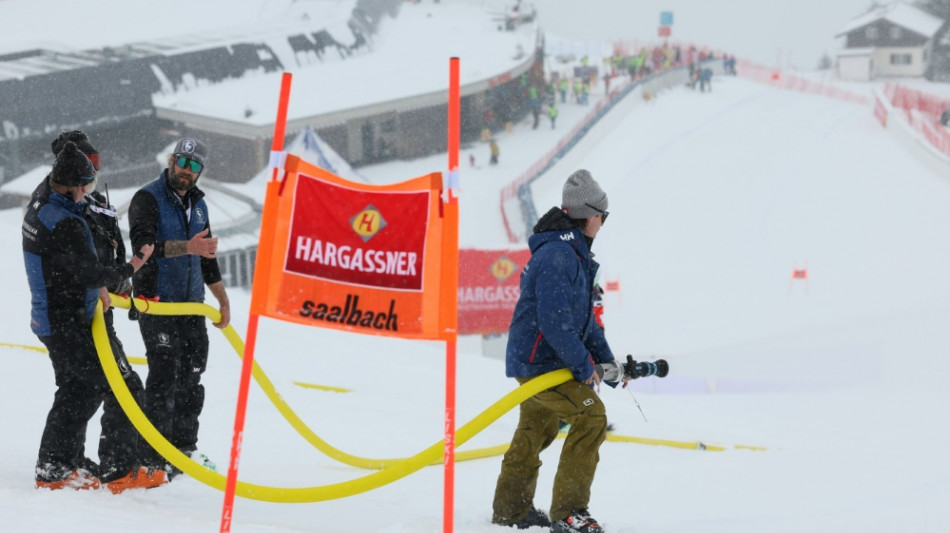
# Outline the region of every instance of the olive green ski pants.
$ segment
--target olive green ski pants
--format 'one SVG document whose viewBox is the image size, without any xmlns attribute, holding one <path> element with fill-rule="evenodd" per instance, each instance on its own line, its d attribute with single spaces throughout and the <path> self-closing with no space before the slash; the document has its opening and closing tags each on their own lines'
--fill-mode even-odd
<svg viewBox="0 0 950 533">
<path fill-rule="evenodd" d="M 599 458 L 599 448 L 605 438 L 607 422 L 604 404 L 590 387 L 574 379 L 537 394 L 520 404 L 520 418 L 509 448 L 504 457 L 494 496 L 492 523 L 510 525 L 526 517 L 532 506 L 541 461 L 539 455 L 557 438 L 560 419 L 570 424 L 570 430 L 564 442 L 553 484 L 553 493 L 549 517 L 552 522 L 565 518 L 575 509 L 588 509 L 590 492 Z M 529 378 L 517 378 L 523 385 Z"/>
</svg>

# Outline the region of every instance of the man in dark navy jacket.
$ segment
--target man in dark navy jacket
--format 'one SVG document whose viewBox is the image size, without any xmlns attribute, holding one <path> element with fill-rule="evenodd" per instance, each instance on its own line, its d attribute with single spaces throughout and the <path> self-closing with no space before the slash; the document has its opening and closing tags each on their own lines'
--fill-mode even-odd
<svg viewBox="0 0 950 533">
<path fill-rule="evenodd" d="M 91 332 L 91 324 L 101 287 L 121 282 L 141 267 L 152 252 L 152 246 L 140 247 L 140 255 L 121 265 L 105 266 L 98 261 L 92 235 L 83 216 L 87 188 L 94 182 L 96 173 L 92 161 L 72 142 L 66 142 L 57 157 L 48 180 L 49 192 L 31 199 L 22 226 L 24 260 L 32 298 L 31 325 L 34 332 L 48 349 L 55 376 L 57 388 L 41 441 L 36 468 L 36 487 L 52 489 L 71 488 L 78 489 L 99 488 L 101 479 L 81 466 L 87 423 L 105 399 L 100 455 L 102 482 L 115 492 L 134 487 L 151 487 L 165 482 L 165 476 L 139 467 L 134 448 L 135 431 L 127 422 L 112 394 L 99 363 Z"/>
<path fill-rule="evenodd" d="M 168 160 L 168 165 L 156 180 L 145 185 L 134 195 L 129 208 L 130 237 L 133 248 L 154 243 L 155 249 L 151 259 L 133 278 L 134 296 L 166 302 L 204 302 L 206 284 L 218 302 L 222 320 L 214 325 L 219 328 L 225 328 L 230 320 L 229 302 L 216 258 L 217 238 L 211 236 L 208 210 L 203 193 L 195 184 L 205 167 L 207 151 L 203 143 L 191 138 L 184 138 L 178 142 Z M 146 382 L 146 413 L 155 426 L 177 449 L 213 470 L 215 465 L 197 450 L 199 416 L 203 408 L 205 393 L 199 379 L 206 368 L 209 345 L 204 317 L 191 315 L 161 316 L 143 314 L 140 319 L 140 329 L 146 349 L 149 370 Z M 153 466 L 165 467 L 173 475 L 179 472 L 157 454 L 152 458 Z"/>
<path fill-rule="evenodd" d="M 62 131 L 51 143 L 51 149 L 54 156 L 58 156 L 67 142 L 73 142 L 92 163 L 98 177 L 85 187 L 84 208 L 83 215 L 92 235 L 99 262 L 103 266 L 112 268 L 127 262 L 125 245 L 118 225 L 116 208 L 109 204 L 107 185 L 105 195 L 98 191 L 100 164 L 100 154 L 92 144 L 87 134 L 80 130 Z M 106 446 L 99 450 L 99 461 L 106 466 L 102 469 L 82 452 L 81 467 L 98 476 L 101 482 L 109 483 L 119 472 L 109 471 L 116 465 L 122 466 L 129 463 L 128 458 L 133 456 L 137 465 L 140 454 L 149 450 L 121 409 L 111 409 L 112 396 L 107 396 L 106 402 L 109 407 L 104 410 L 102 425 L 115 435 L 103 441 L 125 442 L 127 431 L 135 435 L 134 442 L 129 442 L 127 446 Z M 99 297 L 103 304 L 103 313 L 106 330 L 116 363 L 131 394 L 140 405 L 144 405 L 144 386 L 141 379 L 129 364 L 124 348 L 114 328 L 114 314 L 111 308 L 111 293 L 131 295 L 131 278 L 124 278 L 111 286 L 99 288 Z M 51 176 L 47 176 L 34 190 L 31 197 L 33 201 L 47 202 L 51 191 Z M 115 488 L 116 483 L 111 483 L 110 487 Z"/>
<path fill-rule="evenodd" d="M 506 360 L 506 374 L 523 384 L 536 376 L 562 368 L 570 369 L 574 379 L 537 394 L 520 405 L 520 418 L 510 446 L 504 457 L 495 492 L 492 521 L 497 524 L 520 527 L 550 526 L 553 533 L 602 533 L 602 529 L 588 511 L 590 491 L 599 457 L 599 447 L 605 438 L 607 423 L 605 407 L 593 387 L 601 382 L 593 365 L 614 362 L 614 356 L 593 313 L 594 285 L 598 268 L 590 250 L 595 237 L 608 216 L 608 201 L 605 193 L 587 170 L 578 170 L 570 176 L 564 186 L 561 207 L 553 207 L 538 221 L 529 240 L 531 258 L 522 271 L 519 297 L 510 326 Z M 550 514 L 546 515 L 534 506 L 533 500 L 540 464 L 539 454 L 556 439 L 560 420 L 570 424 L 555 477 Z"/>
</svg>

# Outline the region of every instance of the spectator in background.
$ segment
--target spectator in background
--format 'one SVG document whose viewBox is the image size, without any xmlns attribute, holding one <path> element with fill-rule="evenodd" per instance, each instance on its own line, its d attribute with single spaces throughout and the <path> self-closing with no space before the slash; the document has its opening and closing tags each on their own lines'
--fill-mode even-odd
<svg viewBox="0 0 950 533">
<path fill-rule="evenodd" d="M 700 88 L 701 92 L 711 91 L 711 87 L 712 69 L 707 66 L 703 66 L 700 71 Z"/>
<path fill-rule="evenodd" d="M 724 73 L 728 75 L 736 75 L 736 60 L 734 55 L 730 56 L 725 54 L 724 53 L 723 60 Z"/>
<path fill-rule="evenodd" d="M 553 101 L 549 104 L 548 111 L 548 115 L 550 119 L 551 123 L 551 128 L 554 129 L 556 120 L 558 115 L 558 109 Z"/>
<path fill-rule="evenodd" d="M 537 87 L 533 83 L 528 89 L 529 106 L 534 120 L 533 123 L 533 130 L 538 127 L 541 104 Z"/>
<path fill-rule="evenodd" d="M 490 164 L 493 165 L 497 164 L 499 156 L 500 151 L 496 141 L 493 137 L 489 142 L 490 150 Z"/>
</svg>

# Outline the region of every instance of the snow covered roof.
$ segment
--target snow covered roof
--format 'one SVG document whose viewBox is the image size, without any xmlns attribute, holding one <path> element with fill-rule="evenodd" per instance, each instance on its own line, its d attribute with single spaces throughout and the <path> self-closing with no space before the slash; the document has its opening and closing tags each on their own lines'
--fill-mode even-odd
<svg viewBox="0 0 950 533">
<path fill-rule="evenodd" d="M 314 63 L 293 68 L 293 84 L 288 112 L 288 131 L 297 131 L 318 116 L 321 122 L 338 123 L 351 118 L 347 113 L 379 114 L 395 102 L 411 100 L 413 105 L 431 105 L 444 102 L 448 84 L 449 57 L 460 57 L 460 79 L 463 95 L 486 89 L 531 66 L 539 32 L 536 22 L 525 24 L 512 31 L 500 31 L 491 13 L 482 6 L 466 3 L 405 3 L 397 19 L 385 20 L 373 40 L 371 51 L 341 60 Z M 271 133 L 276 110 L 281 74 L 275 73 L 251 73 L 243 78 L 153 96 L 158 117 L 239 135 L 266 136 Z M 291 68 L 293 60 L 284 64 Z"/>
<path fill-rule="evenodd" d="M 943 20 L 912 5 L 901 2 L 894 2 L 876 8 L 852 20 L 837 36 L 841 36 L 867 25 L 882 19 L 925 36 L 932 38 L 945 22 Z"/>
<path fill-rule="evenodd" d="M 43 164 L 23 174 L 0 185 L 0 192 L 9 194 L 29 197 L 40 182 L 50 173 L 52 169 L 51 165 Z"/>
</svg>

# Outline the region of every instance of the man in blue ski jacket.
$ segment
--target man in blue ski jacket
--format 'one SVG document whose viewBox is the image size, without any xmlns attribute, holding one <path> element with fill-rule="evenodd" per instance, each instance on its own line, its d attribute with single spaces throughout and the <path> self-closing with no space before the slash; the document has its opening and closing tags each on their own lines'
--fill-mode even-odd
<svg viewBox="0 0 950 533">
<path fill-rule="evenodd" d="M 599 458 L 599 447 L 605 438 L 607 423 L 605 407 L 593 387 L 601 382 L 593 365 L 614 362 L 614 356 L 593 313 L 594 285 L 598 268 L 591 251 L 593 241 L 608 216 L 608 197 L 588 171 L 582 169 L 573 173 L 564 184 L 561 207 L 553 207 L 538 221 L 528 242 L 532 254 L 521 275 L 520 286 L 521 293 L 513 314 L 506 354 L 506 374 L 523 384 L 537 376 L 563 367 L 571 371 L 574 379 L 539 393 L 521 404 L 518 425 L 502 464 L 493 502 L 493 523 L 518 527 L 549 526 L 554 533 L 603 533 L 602 529 L 588 511 L 590 491 Z M 539 454 L 556 439 L 560 420 L 570 424 L 554 481 L 553 497 L 549 516 L 535 507 L 533 501 L 540 465 Z"/>
<path fill-rule="evenodd" d="M 48 489 L 79 489 L 100 488 L 100 483 L 116 493 L 131 488 L 147 488 L 165 483 L 164 472 L 158 473 L 140 467 L 136 451 L 136 434 L 111 392 L 99 362 L 91 331 L 92 319 L 102 287 L 120 283 L 143 265 L 153 250 L 151 246 L 142 246 L 137 256 L 127 263 L 106 265 L 99 262 L 92 234 L 83 216 L 86 206 L 83 196 L 92 189 L 96 175 L 94 164 L 73 141 L 67 141 L 61 147 L 46 183 L 48 190 L 31 198 L 22 226 L 24 260 L 32 299 L 31 328 L 48 349 L 57 387 L 41 441 L 35 472 L 36 487 Z M 99 450 L 101 464 L 97 473 L 82 463 L 87 423 L 105 401 Z"/>
</svg>

